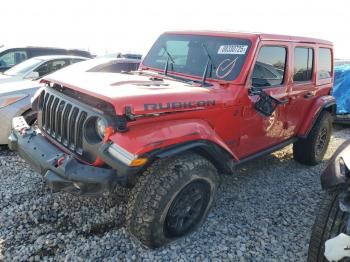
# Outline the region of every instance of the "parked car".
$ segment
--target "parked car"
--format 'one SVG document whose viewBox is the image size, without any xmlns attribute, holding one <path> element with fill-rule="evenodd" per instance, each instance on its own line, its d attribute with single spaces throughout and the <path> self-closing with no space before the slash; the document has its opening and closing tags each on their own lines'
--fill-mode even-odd
<svg viewBox="0 0 350 262">
<path fill-rule="evenodd" d="M 109 53 L 111 54 L 107 54 L 99 57 L 97 58 L 120 58 L 133 59 L 140 60 L 142 59 L 142 55 L 141 54 L 125 53 L 126 54 L 120 53 Z"/>
<path fill-rule="evenodd" d="M 69 70 L 75 69 L 79 71 L 88 72 L 96 72 L 115 73 L 135 71 L 138 70 L 141 60 L 137 59 L 117 58 L 97 58 L 87 61 L 85 61 L 74 66 L 75 67 L 70 67 Z"/>
<path fill-rule="evenodd" d="M 41 77 L 48 74 L 72 64 L 75 63 L 86 60 L 88 58 L 72 56 L 46 56 L 42 57 L 38 57 L 30 59 L 6 71 L 14 74 L 7 83 L 1 83 L 1 77 L 0 81 L 0 145 L 5 145 L 8 143 L 8 139 L 11 129 L 12 118 L 18 116 L 23 116 L 28 124 L 32 125 L 36 119 L 36 112 L 31 110 L 31 98 L 41 85 L 39 81 Z"/>
<path fill-rule="evenodd" d="M 91 54 L 87 51 L 72 49 L 53 48 L 49 47 L 6 47 L 2 46 L 4 47 L 0 47 L 0 72 L 3 72 L 16 65 L 30 58 L 47 55 L 64 55 L 79 56 L 88 58 L 92 58 Z"/>
<path fill-rule="evenodd" d="M 343 256 L 348 258 L 344 261 L 349 261 L 350 257 L 350 253 L 348 248 L 350 244 L 350 193 L 349 189 L 350 181 L 350 139 L 340 146 L 329 161 L 327 166 L 321 175 L 321 182 L 322 188 L 326 191 L 320 204 L 318 214 L 314 223 L 310 239 L 308 255 L 308 261 L 311 262 L 334 261 L 340 260 Z M 327 241 L 335 241 L 336 244 L 330 245 L 327 251 Z M 344 243 L 344 235 L 339 238 L 340 234 L 346 234 L 347 238 Z"/>
<path fill-rule="evenodd" d="M 16 151 L 44 176 L 50 188 L 82 195 L 94 195 L 114 191 L 117 184 L 132 187 L 126 214 L 127 227 L 142 243 L 152 248 L 161 246 L 194 230 L 203 222 L 213 204 L 220 180 L 220 173 L 234 173 L 237 165 L 293 144 L 293 154 L 296 161 L 308 165 L 318 164 L 322 159 L 329 144 L 336 107 L 335 99 L 330 94 L 333 83 L 333 47 L 331 42 L 316 39 L 276 35 L 221 32 L 200 32 L 168 32 L 160 36 L 143 60 L 138 71 L 125 74 L 116 74 L 77 72 L 62 70 L 44 78 L 46 86 L 35 94 L 32 106 L 38 113 L 38 133 L 21 117 L 13 119 L 13 130 L 9 139 L 9 147 Z M 270 73 L 256 73 L 257 65 L 271 65 L 277 73 L 272 82 Z"/>
<path fill-rule="evenodd" d="M 37 79 L 62 68 L 75 63 L 83 61 L 89 58 L 74 56 L 70 56 L 54 55 L 52 56 L 42 56 L 29 59 L 7 70 L 0 75 L 0 84 L 18 81 L 28 79 Z"/>
</svg>

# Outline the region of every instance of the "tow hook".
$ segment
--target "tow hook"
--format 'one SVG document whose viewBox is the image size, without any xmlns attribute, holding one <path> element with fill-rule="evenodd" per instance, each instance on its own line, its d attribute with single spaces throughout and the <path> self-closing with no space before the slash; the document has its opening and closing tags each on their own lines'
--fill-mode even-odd
<svg viewBox="0 0 350 262">
<path fill-rule="evenodd" d="M 62 165 L 64 160 L 65 160 L 65 157 L 64 156 L 60 157 L 57 161 L 57 167 L 58 167 Z"/>
</svg>

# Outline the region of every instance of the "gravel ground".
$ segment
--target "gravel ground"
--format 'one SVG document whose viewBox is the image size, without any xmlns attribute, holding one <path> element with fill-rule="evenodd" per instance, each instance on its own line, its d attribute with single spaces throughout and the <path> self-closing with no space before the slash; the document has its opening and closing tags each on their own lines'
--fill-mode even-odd
<svg viewBox="0 0 350 262">
<path fill-rule="evenodd" d="M 291 146 L 283 150 L 240 167 L 235 176 L 224 176 L 217 202 L 204 225 L 191 235 L 157 250 L 150 250 L 142 246 L 130 236 L 124 227 L 124 221 L 127 191 L 121 189 L 117 194 L 98 198 L 81 198 L 62 193 L 52 193 L 44 185 L 41 176 L 32 171 L 16 154 L 6 150 L 0 151 L 0 261 L 37 261 L 41 260 L 70 261 L 102 260 L 107 261 L 152 261 L 156 260 L 201 261 L 306 261 L 310 231 L 315 217 L 321 192 L 319 180 L 319 175 L 326 163 L 313 167 L 307 167 L 293 161 Z M 326 161 L 339 145 L 350 136 L 350 129 L 337 127 L 332 138 L 331 144 L 326 156 Z"/>
</svg>

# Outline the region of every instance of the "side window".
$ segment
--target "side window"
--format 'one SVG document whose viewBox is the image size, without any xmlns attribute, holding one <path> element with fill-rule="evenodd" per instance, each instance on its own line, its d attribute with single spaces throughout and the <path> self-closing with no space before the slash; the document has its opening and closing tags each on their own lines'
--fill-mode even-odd
<svg viewBox="0 0 350 262">
<path fill-rule="evenodd" d="M 252 85 L 255 87 L 269 87 L 282 85 L 284 82 L 284 73 L 286 65 L 286 59 L 287 51 L 285 47 L 273 46 L 265 46 L 260 49 L 258 57 L 256 63 L 254 67 L 252 78 Z"/>
<path fill-rule="evenodd" d="M 12 51 L 8 52 L 0 57 L 0 67 L 11 67 L 26 60 L 28 58 L 27 55 L 26 51 L 20 50 L 16 50 L 18 51 Z"/>
<path fill-rule="evenodd" d="M 60 69 L 68 65 L 69 65 L 69 61 L 67 60 L 54 60 L 49 62 L 49 70 L 50 72 L 48 73 L 51 73 Z"/>
<path fill-rule="evenodd" d="M 313 55 L 314 57 L 313 48 L 297 47 L 294 50 L 294 68 L 293 81 L 296 82 L 311 81 L 312 79 L 313 65 Z"/>
<path fill-rule="evenodd" d="M 45 63 L 38 67 L 35 71 L 39 73 L 39 77 L 52 73 L 68 65 L 69 65 L 69 61 L 60 59 L 61 60 L 57 60 L 49 61 Z"/>
<path fill-rule="evenodd" d="M 317 71 L 318 79 L 324 79 L 331 78 L 332 74 L 332 71 L 331 50 L 327 48 L 319 48 L 318 55 L 318 67 Z"/>
<path fill-rule="evenodd" d="M 70 64 L 78 63 L 79 62 L 84 61 L 86 60 L 80 59 L 71 59 L 70 62 Z"/>
<path fill-rule="evenodd" d="M 50 62 L 45 62 L 45 63 L 41 65 L 35 70 L 34 71 L 39 73 L 39 77 L 41 77 L 49 73 L 49 68 L 48 63 Z"/>
</svg>

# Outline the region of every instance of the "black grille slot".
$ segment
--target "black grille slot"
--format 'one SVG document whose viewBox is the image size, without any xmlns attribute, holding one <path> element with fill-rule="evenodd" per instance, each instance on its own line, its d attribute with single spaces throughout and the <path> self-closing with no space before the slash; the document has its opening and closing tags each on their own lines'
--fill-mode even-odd
<svg viewBox="0 0 350 262">
<path fill-rule="evenodd" d="M 56 111 L 58 106 L 59 100 L 57 97 L 54 100 L 54 101 L 50 110 L 51 114 L 50 117 L 51 129 L 51 133 L 53 137 L 56 137 Z"/>
<path fill-rule="evenodd" d="M 47 102 L 49 98 L 50 95 L 47 92 L 44 98 L 42 112 L 42 125 L 45 130 L 46 127 L 46 112 Z"/>
<path fill-rule="evenodd" d="M 70 149 L 75 150 L 75 139 L 76 125 L 76 121 L 79 110 L 76 106 L 71 112 L 70 117 L 69 115 L 68 126 L 68 145 Z"/>
<path fill-rule="evenodd" d="M 65 99 L 61 98 L 61 97 L 51 93 L 43 91 L 42 95 L 41 118 L 41 124 L 42 128 L 47 134 L 66 147 L 75 152 L 81 155 L 83 154 L 83 127 L 88 115 L 87 112 L 83 111 L 78 107 L 74 106 Z"/>
<path fill-rule="evenodd" d="M 60 142 L 61 142 L 62 134 L 61 124 L 63 111 L 65 104 L 64 100 L 59 103 L 59 105 L 56 112 L 56 120 L 55 118 L 56 124 L 56 129 L 55 131 L 56 135 L 56 139 Z"/>
<path fill-rule="evenodd" d="M 82 152 L 83 141 L 82 140 L 82 132 L 84 123 L 87 117 L 87 113 L 85 112 L 81 112 L 76 123 L 76 133 L 75 137 L 76 147 L 76 151 L 81 154 Z"/>
<path fill-rule="evenodd" d="M 71 104 L 66 104 L 63 114 L 62 120 L 61 121 L 62 139 L 62 143 L 66 146 L 68 146 L 68 127 L 69 129 L 68 121 L 70 113 L 72 107 Z"/>
</svg>

